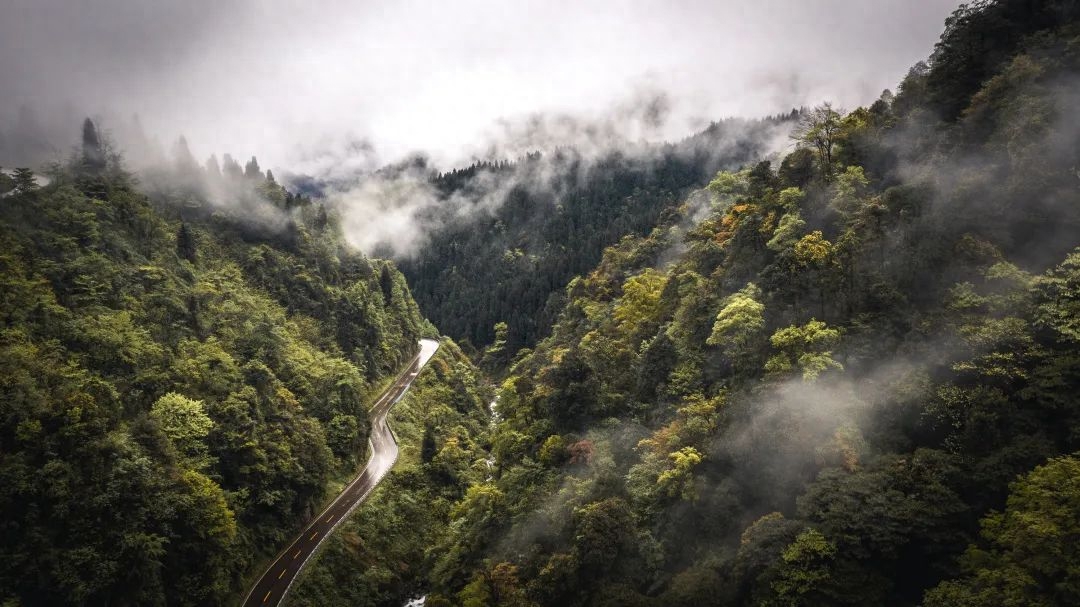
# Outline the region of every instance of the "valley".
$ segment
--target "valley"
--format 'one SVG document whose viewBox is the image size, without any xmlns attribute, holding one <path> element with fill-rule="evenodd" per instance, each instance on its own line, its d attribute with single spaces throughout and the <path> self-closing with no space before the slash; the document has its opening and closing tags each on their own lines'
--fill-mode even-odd
<svg viewBox="0 0 1080 607">
<path fill-rule="evenodd" d="M 751 77 L 724 71 L 741 96 L 793 96 L 792 106 L 725 118 L 685 114 L 676 84 L 599 112 L 548 109 L 517 121 L 499 114 L 483 146 L 382 157 L 360 126 L 446 142 L 464 131 L 395 120 L 374 92 L 326 134 L 316 129 L 319 103 L 299 79 L 278 82 L 282 100 L 301 89 L 305 106 L 264 121 L 251 104 L 249 124 L 275 124 L 294 138 L 242 163 L 229 154 L 195 161 L 200 142 L 180 137 L 166 154 L 139 121 L 103 113 L 43 126 L 30 106 L 0 124 L 0 584 L 0 605 L 326 605 L 463 607 L 1080 605 L 1080 131 L 1080 8 L 1069 0 L 981 0 L 950 9 L 943 25 L 928 7 L 855 5 L 825 20 L 811 47 L 790 41 L 794 4 L 761 18 L 748 7 L 673 9 L 655 18 L 699 34 L 685 52 L 681 36 L 632 39 L 647 53 L 619 52 L 644 65 L 667 50 L 684 62 L 716 41 L 699 24 L 738 13 L 770 35 L 730 34 Z M 427 43 L 416 36 L 378 59 L 383 71 L 366 72 L 373 91 L 410 73 L 418 95 L 467 89 L 489 76 L 516 93 L 475 103 L 486 111 L 526 100 L 536 72 L 561 77 L 543 52 L 512 70 L 508 43 L 498 53 L 435 28 L 442 73 L 409 53 Z M 810 81 L 829 57 L 837 73 L 881 57 L 840 52 L 886 16 L 914 32 L 932 17 L 936 38 L 896 83 L 847 107 L 803 95 L 801 80 L 770 73 L 771 51 Z M 309 38 L 302 64 L 331 98 L 369 58 L 337 55 L 314 38 L 401 17 L 340 6 L 317 17 L 294 6 L 269 21 L 307 23 L 312 30 L 256 29 L 266 15 L 253 9 L 226 38 L 260 49 Z M 232 74 L 251 96 L 294 65 L 276 55 L 279 64 Z M 536 8 L 520 38 L 564 19 Z M 870 85 L 847 73 L 832 82 L 839 97 Z M 214 145 L 246 143 L 223 118 Z M 127 90 L 153 89 L 158 77 L 135 71 Z M 0 61 L 0 73 L 29 88 L 32 82 Z M 617 43 L 599 34 L 586 59 Z M 182 98 L 194 117 L 204 99 Z M 717 71 L 736 60 L 713 55 Z M 463 126 L 473 107 L 458 104 Z M 192 68 L 183 81 L 213 72 Z"/>
</svg>

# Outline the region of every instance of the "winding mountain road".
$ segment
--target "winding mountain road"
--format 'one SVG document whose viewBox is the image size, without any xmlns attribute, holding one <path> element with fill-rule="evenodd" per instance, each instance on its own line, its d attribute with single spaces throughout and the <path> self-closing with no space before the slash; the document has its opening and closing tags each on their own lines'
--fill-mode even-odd
<svg viewBox="0 0 1080 607">
<path fill-rule="evenodd" d="M 281 603 L 294 581 L 326 538 L 361 504 L 394 464 L 398 455 L 398 447 L 395 438 L 386 421 L 390 408 L 401 399 L 421 370 L 439 347 L 439 341 L 425 339 L 420 341 L 420 351 L 406 369 L 378 399 L 370 410 L 371 430 L 369 440 L 371 456 L 363 470 L 333 501 L 325 510 L 311 520 L 300 534 L 273 561 L 249 592 L 243 603 L 243 607 L 274 607 Z"/>
</svg>

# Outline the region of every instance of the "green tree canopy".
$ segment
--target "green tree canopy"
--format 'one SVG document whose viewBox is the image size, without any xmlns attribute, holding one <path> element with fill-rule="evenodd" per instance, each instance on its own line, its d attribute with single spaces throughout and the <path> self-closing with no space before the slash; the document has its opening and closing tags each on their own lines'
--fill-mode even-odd
<svg viewBox="0 0 1080 607">
<path fill-rule="evenodd" d="M 1004 605 L 1054 607 L 1080 603 L 1080 516 L 1080 458 L 1072 455 L 1053 459 L 1013 483 L 1004 512 L 992 512 L 981 520 L 983 543 L 971 546 L 960 561 L 966 575 L 956 580 L 946 581 L 927 593 L 925 603 L 929 607 L 986 607 Z"/>
</svg>

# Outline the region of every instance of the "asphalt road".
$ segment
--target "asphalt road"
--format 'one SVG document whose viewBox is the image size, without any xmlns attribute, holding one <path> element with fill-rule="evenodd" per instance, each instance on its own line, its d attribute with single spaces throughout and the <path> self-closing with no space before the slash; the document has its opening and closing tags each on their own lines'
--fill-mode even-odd
<svg viewBox="0 0 1080 607">
<path fill-rule="evenodd" d="M 422 368 L 438 348 L 439 342 L 425 339 L 420 342 L 421 350 L 407 368 L 379 398 L 370 410 L 371 430 L 370 437 L 371 457 L 362 471 L 337 497 L 325 510 L 311 520 L 302 532 L 278 555 L 249 592 L 243 603 L 244 607 L 269 607 L 279 605 L 295 580 L 324 540 L 357 508 L 391 468 L 397 459 L 398 451 L 396 440 L 385 420 L 389 410 L 406 392 Z"/>
</svg>

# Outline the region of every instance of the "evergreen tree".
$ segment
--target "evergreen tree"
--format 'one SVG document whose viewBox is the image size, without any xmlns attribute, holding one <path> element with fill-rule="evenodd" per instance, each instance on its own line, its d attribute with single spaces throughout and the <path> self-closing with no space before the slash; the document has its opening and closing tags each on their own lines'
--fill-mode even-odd
<svg viewBox="0 0 1080 607">
<path fill-rule="evenodd" d="M 32 192 L 38 188 L 36 180 L 33 171 L 28 168 L 23 167 L 21 168 L 16 168 L 13 175 L 14 187 L 15 191 L 20 194 L 26 194 Z"/>
<path fill-rule="evenodd" d="M 385 301 L 389 304 L 393 299 L 393 278 L 390 272 L 389 263 L 382 266 L 379 282 Z"/>
<path fill-rule="evenodd" d="M 250 179 L 261 179 L 264 177 L 255 156 L 252 156 L 250 160 L 246 164 L 244 170 L 244 176 Z"/>
<path fill-rule="evenodd" d="M 102 172 L 106 166 L 106 154 L 104 146 L 94 122 L 88 117 L 84 121 L 82 129 L 82 164 L 84 169 L 89 172 L 95 174 Z"/>
<path fill-rule="evenodd" d="M 429 425 L 425 427 L 425 428 L 422 440 L 420 453 L 422 462 L 427 463 L 431 462 L 434 458 L 438 451 L 433 427 Z"/>
<path fill-rule="evenodd" d="M 184 136 L 180 136 L 174 145 L 173 150 L 173 157 L 177 167 L 182 173 L 190 175 L 194 173 L 198 166 L 196 161 L 190 150 L 187 140 Z"/>
<path fill-rule="evenodd" d="M 329 222 L 329 218 L 326 209 L 326 205 L 320 205 L 318 210 L 316 214 L 315 223 L 314 221 L 315 226 L 318 230 L 322 230 L 326 228 Z"/>
<path fill-rule="evenodd" d="M 243 169 L 235 159 L 230 154 L 226 153 L 223 155 L 222 166 L 222 171 L 225 176 L 232 179 L 240 179 L 243 175 Z"/>
<path fill-rule="evenodd" d="M 0 167 L 0 196 L 6 194 L 15 188 L 15 183 L 13 178 L 7 174 L 3 172 L 2 167 Z"/>
<path fill-rule="evenodd" d="M 217 159 L 216 155 L 212 154 L 206 162 L 205 167 L 208 176 L 213 179 L 220 179 L 222 176 L 222 171 Z"/>
<path fill-rule="evenodd" d="M 177 254 L 182 258 L 193 263 L 196 261 L 197 253 L 197 247 L 194 235 L 186 223 L 182 223 L 177 233 L 176 239 L 177 243 Z"/>
</svg>

